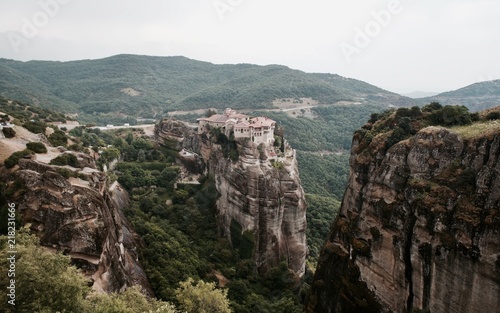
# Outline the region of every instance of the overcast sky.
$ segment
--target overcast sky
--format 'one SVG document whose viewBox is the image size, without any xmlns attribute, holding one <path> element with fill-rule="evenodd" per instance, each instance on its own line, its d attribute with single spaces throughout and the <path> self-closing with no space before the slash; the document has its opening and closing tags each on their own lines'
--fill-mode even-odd
<svg viewBox="0 0 500 313">
<path fill-rule="evenodd" d="M 362 80 L 389 90 L 402 93 L 419 90 L 438 92 L 457 89 L 475 82 L 500 78 L 500 0 L 358 0 L 352 1 L 342 0 L 141 0 L 0 0 L 0 57 L 18 60 L 62 60 L 95 59 L 123 53 L 163 56 L 181 55 L 198 60 L 220 63 L 280 64 L 308 72 L 328 72 Z"/>
</svg>

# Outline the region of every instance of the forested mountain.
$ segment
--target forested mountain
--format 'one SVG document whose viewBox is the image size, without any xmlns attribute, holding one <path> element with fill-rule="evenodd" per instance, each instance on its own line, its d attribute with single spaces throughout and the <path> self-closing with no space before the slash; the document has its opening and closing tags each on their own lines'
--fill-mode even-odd
<svg viewBox="0 0 500 313">
<path fill-rule="evenodd" d="M 433 101 L 439 102 L 446 105 L 463 105 L 468 107 L 472 111 L 479 111 L 500 105 L 500 80 L 494 80 L 490 81 L 486 81 L 477 83 L 452 91 L 441 93 L 435 96 L 415 100 L 420 104 L 426 104 Z"/>
<path fill-rule="evenodd" d="M 226 65 L 219 65 L 193 60 L 183 57 L 160 57 L 129 55 L 117 55 L 105 59 L 64 62 L 40 61 L 23 62 L 4 59 L 0 59 L 0 95 L 36 104 L 41 103 L 48 107 L 69 112 L 89 114 L 93 116 L 111 113 L 126 116 L 159 117 L 167 111 L 176 110 L 188 110 L 212 107 L 217 108 L 227 107 L 252 109 L 272 107 L 272 101 L 285 98 L 311 98 L 322 104 L 331 104 L 341 101 L 346 101 L 360 103 L 408 106 L 413 104 L 413 100 L 360 81 L 331 74 L 311 74 L 278 65 L 261 66 L 248 64 Z"/>
</svg>

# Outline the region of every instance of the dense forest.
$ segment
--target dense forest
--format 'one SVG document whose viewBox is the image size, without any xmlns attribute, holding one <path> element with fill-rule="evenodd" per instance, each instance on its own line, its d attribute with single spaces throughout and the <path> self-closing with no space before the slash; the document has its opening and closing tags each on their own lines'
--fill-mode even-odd
<svg viewBox="0 0 500 313">
<path fill-rule="evenodd" d="M 43 106 L 65 112 L 78 113 L 80 121 L 97 122 L 103 124 L 131 123 L 131 117 L 160 118 L 167 112 L 174 110 L 189 110 L 212 107 L 222 109 L 226 107 L 253 109 L 271 107 L 274 100 L 285 98 L 310 98 L 325 104 L 331 104 L 341 101 L 378 104 L 411 105 L 412 100 L 384 90 L 360 81 L 331 74 L 311 74 L 277 65 L 260 66 L 248 64 L 226 65 L 217 65 L 181 57 L 156 57 L 129 55 L 119 55 L 103 59 L 65 62 L 34 61 L 24 62 L 0 59 L 0 95 L 30 103 L 43 103 Z"/>
</svg>

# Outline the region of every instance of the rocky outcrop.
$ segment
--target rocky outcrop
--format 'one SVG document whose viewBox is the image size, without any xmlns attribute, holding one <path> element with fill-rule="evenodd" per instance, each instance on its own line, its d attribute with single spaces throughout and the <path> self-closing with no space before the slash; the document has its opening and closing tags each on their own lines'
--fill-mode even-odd
<svg viewBox="0 0 500 313">
<path fill-rule="evenodd" d="M 86 275 L 92 280 L 93 288 L 99 291 L 117 292 L 136 284 L 142 286 L 146 293 L 152 294 L 147 278 L 139 263 L 136 250 L 139 240 L 123 215 L 122 209 L 129 204 L 128 194 L 116 182 L 109 189 L 106 185 L 106 177 L 104 173 L 91 168 L 78 169 L 67 167 L 51 166 L 31 159 L 20 159 L 18 169 L 12 174 L 25 184 L 23 196 L 17 200 L 24 224 L 31 224 L 31 229 L 39 238 L 42 245 L 70 255 L 73 263 L 83 270 Z"/>
<path fill-rule="evenodd" d="M 217 218 L 221 234 L 229 239 L 239 238 L 246 233 L 252 233 L 253 257 L 260 272 L 264 272 L 277 265 L 283 260 L 287 261 L 289 268 L 299 277 L 303 276 L 305 270 L 306 244 L 306 206 L 303 189 L 302 189 L 294 150 L 288 146 L 282 157 L 271 156 L 268 152 L 273 147 L 257 146 L 249 140 L 240 140 L 218 145 L 215 138 L 206 133 L 198 135 L 180 122 L 173 120 L 165 120 L 156 127 L 155 131 L 157 140 L 164 145 L 193 152 L 203 160 L 207 174 L 213 175 L 219 195 L 217 202 Z M 235 144 L 232 148 L 237 150 L 229 158 L 226 144 Z"/>
<path fill-rule="evenodd" d="M 411 138 L 400 142 L 386 150 L 383 144 L 389 134 L 380 134 L 369 141 L 358 131 L 354 137 L 351 156 L 349 180 L 340 211 L 334 222 L 331 233 L 321 254 L 305 312 L 497 312 L 500 304 L 500 134 L 496 133 L 465 139 L 444 128 L 429 127 L 421 130 Z"/>
</svg>

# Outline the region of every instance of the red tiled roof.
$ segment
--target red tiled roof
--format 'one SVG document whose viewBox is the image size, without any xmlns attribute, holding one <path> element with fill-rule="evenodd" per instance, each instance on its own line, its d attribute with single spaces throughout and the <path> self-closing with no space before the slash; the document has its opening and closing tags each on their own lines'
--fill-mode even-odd
<svg viewBox="0 0 500 313">
<path fill-rule="evenodd" d="M 201 120 L 209 122 L 224 123 L 230 118 L 227 115 L 215 114 L 207 118 L 202 118 Z"/>
<path fill-rule="evenodd" d="M 237 113 L 238 114 L 234 114 L 230 115 L 231 118 L 235 118 L 242 119 L 250 118 L 250 116 L 245 114 Z"/>
<path fill-rule="evenodd" d="M 197 121 L 205 121 L 211 123 L 226 123 L 232 120 L 235 124 L 234 128 L 248 128 L 246 127 L 252 128 L 271 127 L 277 122 L 267 117 L 256 117 L 251 119 L 249 115 L 238 113 L 233 114 L 215 114 L 207 118 L 201 118 Z M 245 119 L 249 119 L 249 122 L 244 121 Z"/>
<path fill-rule="evenodd" d="M 271 127 L 274 123 L 275 125 L 275 121 L 269 118 L 265 117 L 258 117 L 251 119 L 251 124 L 250 126 L 255 128 L 260 127 Z"/>
<path fill-rule="evenodd" d="M 236 128 L 245 128 L 249 127 L 250 124 L 247 122 L 241 121 L 239 122 L 233 126 Z"/>
</svg>

